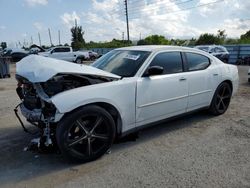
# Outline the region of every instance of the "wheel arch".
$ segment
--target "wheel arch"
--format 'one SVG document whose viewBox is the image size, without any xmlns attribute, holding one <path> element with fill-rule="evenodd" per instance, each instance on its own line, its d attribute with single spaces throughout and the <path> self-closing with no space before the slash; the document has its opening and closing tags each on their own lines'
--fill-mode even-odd
<svg viewBox="0 0 250 188">
<path fill-rule="evenodd" d="M 223 81 L 219 84 L 226 82 L 224 83 L 228 83 L 230 87 L 232 92 L 233 92 L 233 88 L 234 90 L 233 85 L 233 84 L 231 80 L 227 79 Z"/>
<path fill-rule="evenodd" d="M 87 106 L 95 105 L 100 107 L 106 110 L 112 117 L 115 123 L 116 129 L 116 138 L 117 136 L 119 137 L 122 133 L 122 122 L 121 115 L 118 109 L 113 105 L 109 103 L 105 102 L 93 102 L 91 103 L 85 104 L 78 107 L 64 114 L 64 117 L 75 112 L 76 111 L 81 108 Z"/>
</svg>

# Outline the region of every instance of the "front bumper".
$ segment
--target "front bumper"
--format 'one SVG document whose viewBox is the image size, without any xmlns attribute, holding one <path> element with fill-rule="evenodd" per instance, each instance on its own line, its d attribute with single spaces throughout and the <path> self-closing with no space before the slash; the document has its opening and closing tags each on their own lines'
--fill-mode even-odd
<svg viewBox="0 0 250 188">
<path fill-rule="evenodd" d="M 36 109 L 30 110 L 25 107 L 23 103 L 21 103 L 20 106 L 20 110 L 22 114 L 28 121 L 33 122 L 38 122 L 42 120 L 42 113 L 41 109 Z"/>
</svg>

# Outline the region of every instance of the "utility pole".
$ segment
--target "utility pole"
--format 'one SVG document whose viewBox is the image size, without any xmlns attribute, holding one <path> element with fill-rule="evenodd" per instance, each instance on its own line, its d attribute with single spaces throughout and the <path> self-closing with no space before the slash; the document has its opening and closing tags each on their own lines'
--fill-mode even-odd
<svg viewBox="0 0 250 188">
<path fill-rule="evenodd" d="M 124 43 L 124 32 L 122 32 L 122 40 Z"/>
<path fill-rule="evenodd" d="M 141 33 L 140 31 L 140 36 L 139 40 L 141 40 Z"/>
<path fill-rule="evenodd" d="M 31 35 L 31 46 L 33 43 L 33 37 Z"/>
<path fill-rule="evenodd" d="M 38 31 L 38 37 L 40 46 L 41 48 L 41 42 L 40 33 Z"/>
<path fill-rule="evenodd" d="M 77 23 L 77 19 L 75 19 L 75 29 L 76 41 L 78 41 L 78 32 Z"/>
<path fill-rule="evenodd" d="M 52 47 L 52 41 L 51 37 L 50 28 L 48 28 L 49 37 L 51 45 Z"/>
<path fill-rule="evenodd" d="M 130 39 L 129 34 L 129 27 L 128 14 L 128 8 L 127 1 L 129 0 L 124 0 L 125 6 L 125 11 L 127 26 L 127 39 L 129 44 Z"/>
<path fill-rule="evenodd" d="M 59 45 L 61 45 L 60 32 L 60 30 L 58 30 L 59 43 Z"/>
</svg>

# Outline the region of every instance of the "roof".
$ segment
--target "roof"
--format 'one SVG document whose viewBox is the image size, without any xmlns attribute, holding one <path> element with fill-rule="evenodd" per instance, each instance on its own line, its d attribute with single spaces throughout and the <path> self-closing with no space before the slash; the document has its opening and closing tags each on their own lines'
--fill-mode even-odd
<svg viewBox="0 0 250 188">
<path fill-rule="evenodd" d="M 142 45 L 140 46 L 134 46 L 119 48 L 116 50 L 133 50 L 148 51 L 152 51 L 167 50 L 195 50 L 192 48 L 186 47 L 176 46 L 160 45 Z"/>
</svg>

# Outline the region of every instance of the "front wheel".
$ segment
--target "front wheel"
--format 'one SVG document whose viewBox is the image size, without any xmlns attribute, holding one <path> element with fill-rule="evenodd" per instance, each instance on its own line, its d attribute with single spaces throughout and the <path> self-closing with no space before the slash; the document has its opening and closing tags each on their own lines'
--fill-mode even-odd
<svg viewBox="0 0 250 188">
<path fill-rule="evenodd" d="M 230 103 L 232 92 L 232 90 L 229 84 L 225 82 L 224 82 L 220 84 L 216 90 L 213 97 L 209 110 L 213 115 L 220 115 L 225 113 Z"/>
<path fill-rule="evenodd" d="M 98 106 L 92 105 L 90 106 L 83 107 L 68 115 L 64 118 L 61 121 L 57 126 L 56 135 L 58 145 L 61 151 L 64 156 L 72 161 L 77 162 L 87 162 L 92 161 L 102 156 L 111 146 L 113 142 L 115 135 L 115 124 L 113 119 L 111 115 L 105 110 Z"/>
<path fill-rule="evenodd" d="M 82 58 L 78 57 L 75 61 L 77 64 L 81 64 L 82 62 Z"/>
</svg>

